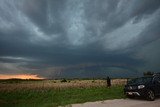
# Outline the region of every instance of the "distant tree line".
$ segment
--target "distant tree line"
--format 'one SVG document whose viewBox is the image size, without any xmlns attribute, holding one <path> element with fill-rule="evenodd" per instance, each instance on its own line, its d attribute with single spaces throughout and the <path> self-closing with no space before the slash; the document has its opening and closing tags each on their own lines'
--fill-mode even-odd
<svg viewBox="0 0 160 107">
<path fill-rule="evenodd" d="M 143 75 L 146 76 L 150 76 L 154 74 L 154 72 L 150 71 L 146 71 L 148 72 L 143 72 Z"/>
</svg>

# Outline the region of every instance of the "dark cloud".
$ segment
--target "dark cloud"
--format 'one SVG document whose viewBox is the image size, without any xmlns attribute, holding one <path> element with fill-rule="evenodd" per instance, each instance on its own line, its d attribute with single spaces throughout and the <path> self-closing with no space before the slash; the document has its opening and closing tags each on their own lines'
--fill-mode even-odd
<svg viewBox="0 0 160 107">
<path fill-rule="evenodd" d="M 38 74 L 42 76 L 50 78 L 59 77 L 104 77 L 105 75 L 125 77 L 134 75 L 136 76 L 147 70 L 159 71 L 159 63 L 158 59 L 160 58 L 158 49 L 160 36 L 160 0 L 136 0 L 132 1 L 126 0 L 121 1 L 115 0 L 26 0 L 1 0 L 0 3 L 0 73 L 4 74 L 15 73 L 29 73 Z"/>
</svg>

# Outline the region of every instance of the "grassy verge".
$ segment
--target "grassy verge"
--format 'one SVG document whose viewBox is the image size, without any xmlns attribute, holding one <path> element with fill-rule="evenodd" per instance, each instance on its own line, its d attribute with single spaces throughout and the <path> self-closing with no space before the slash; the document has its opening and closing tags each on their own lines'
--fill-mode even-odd
<svg viewBox="0 0 160 107">
<path fill-rule="evenodd" d="M 20 90 L 6 91 L 0 92 L 0 107 L 53 107 L 61 105 L 63 106 L 64 105 L 76 103 L 82 103 L 91 101 L 104 100 L 111 99 L 115 99 L 124 98 L 123 91 L 123 86 L 114 86 L 110 88 L 103 87 L 91 88 L 72 88 L 57 90 L 59 89 L 47 89 L 29 90 Z"/>
</svg>

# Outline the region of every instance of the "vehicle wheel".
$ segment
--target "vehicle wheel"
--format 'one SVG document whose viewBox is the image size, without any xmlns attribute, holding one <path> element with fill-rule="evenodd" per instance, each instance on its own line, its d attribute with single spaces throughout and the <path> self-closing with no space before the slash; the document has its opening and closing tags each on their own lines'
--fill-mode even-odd
<svg viewBox="0 0 160 107">
<path fill-rule="evenodd" d="M 147 100 L 152 101 L 156 100 L 155 99 L 155 95 L 153 91 L 152 90 L 148 90 L 147 95 Z"/>
</svg>

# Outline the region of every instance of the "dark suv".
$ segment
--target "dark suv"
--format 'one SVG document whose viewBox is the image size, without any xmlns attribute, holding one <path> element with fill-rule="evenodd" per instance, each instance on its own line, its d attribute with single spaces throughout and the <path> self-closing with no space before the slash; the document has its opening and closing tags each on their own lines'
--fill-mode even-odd
<svg viewBox="0 0 160 107">
<path fill-rule="evenodd" d="M 155 97 L 155 96 L 160 95 L 160 74 L 154 74 L 153 76 L 149 76 L 138 78 L 132 79 L 129 81 L 127 83 L 124 88 L 124 92 L 127 97 L 132 98 L 136 96 L 142 97 L 148 99 L 146 100 L 154 101 Z"/>
</svg>

